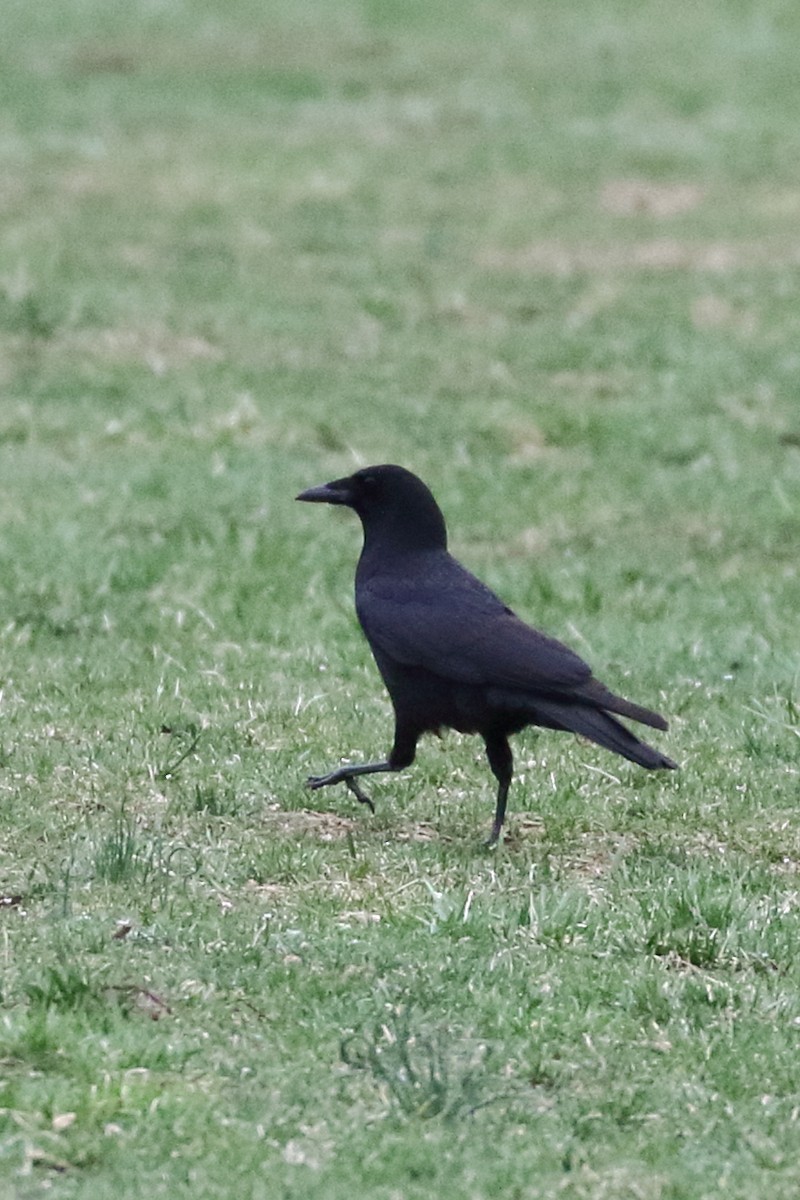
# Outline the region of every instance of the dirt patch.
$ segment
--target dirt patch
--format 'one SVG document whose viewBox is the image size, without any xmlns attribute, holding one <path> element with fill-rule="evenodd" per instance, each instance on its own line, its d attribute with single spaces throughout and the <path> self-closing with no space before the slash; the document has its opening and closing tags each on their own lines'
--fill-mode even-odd
<svg viewBox="0 0 800 1200">
<path fill-rule="evenodd" d="M 308 810 L 290 811 L 272 810 L 265 815 L 265 823 L 277 832 L 288 836 L 303 835 L 310 835 L 321 841 L 330 842 L 345 838 L 359 828 L 359 822 L 352 818 L 341 817 L 333 813 Z"/>
<path fill-rule="evenodd" d="M 593 371 L 561 370 L 549 376 L 549 383 L 554 386 L 562 387 L 570 391 L 583 393 L 590 392 L 600 397 L 621 395 L 633 386 L 634 374 L 621 367 L 612 371 Z"/>
<path fill-rule="evenodd" d="M 114 362 L 143 362 L 157 375 L 162 375 L 167 369 L 195 360 L 218 361 L 223 357 L 221 351 L 202 337 L 173 335 L 167 331 L 158 329 L 107 329 L 89 334 L 81 334 L 74 338 L 74 344 L 100 358 Z"/>
<path fill-rule="evenodd" d="M 596 881 L 602 879 L 624 859 L 637 845 L 637 840 L 633 835 L 619 834 L 600 834 L 587 832 L 581 835 L 575 849 L 575 853 L 570 855 L 564 864 L 568 870 L 585 881 Z"/>
<path fill-rule="evenodd" d="M 699 329 L 729 329 L 742 336 L 750 336 L 756 332 L 757 321 L 754 313 L 746 310 L 738 310 L 726 300 L 719 296 L 708 294 L 697 298 L 691 305 L 691 316 L 694 326 Z"/>
<path fill-rule="evenodd" d="M 328 812 L 320 812 L 311 810 L 281 811 L 274 808 L 265 814 L 265 825 L 284 836 L 309 836 L 325 842 L 332 842 L 355 834 L 377 836 L 390 841 L 405 842 L 452 841 L 432 823 L 427 821 L 409 822 L 398 826 L 390 831 L 383 831 L 376 835 L 369 821 L 369 814 L 347 817 Z"/>
<path fill-rule="evenodd" d="M 619 216 L 634 217 L 643 215 L 660 219 L 668 219 L 693 210 L 705 199 L 705 189 L 693 183 L 660 183 L 639 179 L 619 179 L 605 182 L 600 193 L 600 206 L 605 210 Z"/>
<path fill-rule="evenodd" d="M 567 245 L 552 241 L 535 243 L 515 251 L 488 249 L 478 255 L 478 264 L 487 269 L 561 276 L 595 272 L 654 271 L 699 271 L 711 273 L 721 273 L 756 265 L 784 265 L 800 262 L 800 248 L 783 245 L 745 244 L 691 242 L 678 239 L 657 238 L 645 241 L 593 244 L 588 243 Z"/>
<path fill-rule="evenodd" d="M 534 817 L 520 816 L 511 818 L 504 829 L 502 837 L 503 846 L 508 849 L 513 850 L 534 842 L 541 841 L 545 834 L 545 826 L 543 821 Z"/>
<path fill-rule="evenodd" d="M 448 842 L 454 840 L 440 831 L 432 823 L 424 822 L 413 822 L 396 831 L 392 836 L 399 842 L 430 842 L 435 841 Z"/>
<path fill-rule="evenodd" d="M 509 461 L 514 464 L 525 464 L 538 461 L 547 455 L 550 451 L 545 434 L 538 425 L 526 420 L 516 420 L 506 424 L 505 431 L 509 444 Z"/>
</svg>

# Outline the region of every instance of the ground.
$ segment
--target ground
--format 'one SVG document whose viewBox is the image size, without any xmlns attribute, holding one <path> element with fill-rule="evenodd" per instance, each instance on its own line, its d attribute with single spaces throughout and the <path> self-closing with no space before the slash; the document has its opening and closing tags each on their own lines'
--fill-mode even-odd
<svg viewBox="0 0 800 1200">
<path fill-rule="evenodd" d="M 108 6 L 87 0 L 5 12 L 2 45 L 0 328 L 0 1198 L 282 1197 L 666 1199 L 796 1197 L 800 1188 L 797 635 L 800 448 L 798 283 L 800 16 L 782 2 L 643 5 L 470 0 L 459 6 L 320 0 Z M 682 770 L 648 774 L 572 737 L 530 732 L 518 737 L 506 841 L 486 852 L 495 789 L 477 741 L 455 735 L 424 741 L 413 769 L 373 781 L 374 817 L 343 788 L 309 794 L 305 776 L 387 752 L 392 713 L 353 613 L 352 580 L 360 534 L 353 514 L 294 504 L 296 492 L 374 461 L 404 463 L 430 483 L 448 519 L 454 552 L 523 616 L 574 647 L 609 685 L 671 719 L 658 743 Z"/>
</svg>

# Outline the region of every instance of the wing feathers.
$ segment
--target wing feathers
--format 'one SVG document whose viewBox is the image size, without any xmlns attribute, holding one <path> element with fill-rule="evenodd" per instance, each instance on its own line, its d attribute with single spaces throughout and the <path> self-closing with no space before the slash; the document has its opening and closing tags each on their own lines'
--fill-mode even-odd
<svg viewBox="0 0 800 1200">
<path fill-rule="evenodd" d="M 574 721 L 588 719 L 571 713 L 605 710 L 664 731 L 668 724 L 658 713 L 619 697 L 592 676 L 590 667 L 568 647 L 522 622 L 499 598 L 444 551 L 405 560 L 406 570 L 402 573 L 358 571 L 356 583 L 357 614 L 377 659 L 428 671 L 448 682 L 485 687 L 504 697 L 503 706 L 521 712 L 537 709 L 544 714 L 559 703 L 568 705 L 570 717 L 563 716 L 564 727 L 578 729 Z M 624 739 L 625 735 L 637 746 L 637 739 L 609 716 L 597 724 L 597 732 Z"/>
</svg>

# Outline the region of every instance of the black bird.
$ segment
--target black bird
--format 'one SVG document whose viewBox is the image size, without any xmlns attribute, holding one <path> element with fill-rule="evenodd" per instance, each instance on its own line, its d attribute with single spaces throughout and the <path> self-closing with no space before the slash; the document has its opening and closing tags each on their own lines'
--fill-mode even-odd
<svg viewBox="0 0 800 1200">
<path fill-rule="evenodd" d="M 664 731 L 668 724 L 662 716 L 616 695 L 593 677 L 589 666 L 568 647 L 525 624 L 499 598 L 448 553 L 445 521 L 432 493 L 418 477 L 398 465 L 380 465 L 361 469 L 352 475 L 302 492 L 297 500 L 348 506 L 362 519 L 364 542 L 355 577 L 356 612 L 396 711 L 394 742 L 387 760 L 344 766 L 306 781 L 312 790 L 343 781 L 362 803 L 375 808 L 356 780 L 360 775 L 401 770 L 413 763 L 419 736 L 446 727 L 483 736 L 490 767 L 498 783 L 495 817 L 488 845 L 496 843 L 503 824 L 514 764 L 508 737 L 530 725 L 575 732 L 648 769 L 675 769 L 678 764 L 636 737 L 613 713 Z"/>
</svg>

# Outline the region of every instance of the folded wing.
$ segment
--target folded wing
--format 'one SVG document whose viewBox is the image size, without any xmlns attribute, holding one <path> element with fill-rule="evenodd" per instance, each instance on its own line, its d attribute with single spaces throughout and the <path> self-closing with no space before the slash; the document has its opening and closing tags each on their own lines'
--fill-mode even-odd
<svg viewBox="0 0 800 1200">
<path fill-rule="evenodd" d="M 661 715 L 616 695 L 592 676 L 591 668 L 567 646 L 522 622 L 492 591 L 445 553 L 419 564 L 410 564 L 405 573 L 382 573 L 357 580 L 357 611 L 365 634 L 377 653 L 405 666 L 425 669 L 446 680 L 490 688 L 503 707 L 525 711 L 533 702 L 547 696 L 570 705 L 602 709 L 663 730 L 668 725 Z"/>
<path fill-rule="evenodd" d="M 417 571 L 410 575 L 380 575 L 357 583 L 357 610 L 363 629 L 371 644 L 400 664 L 429 670 L 443 678 L 463 683 L 524 689 L 571 690 L 591 679 L 591 668 L 565 645 L 527 626 L 484 585 L 448 556 L 447 569 Z"/>
</svg>

